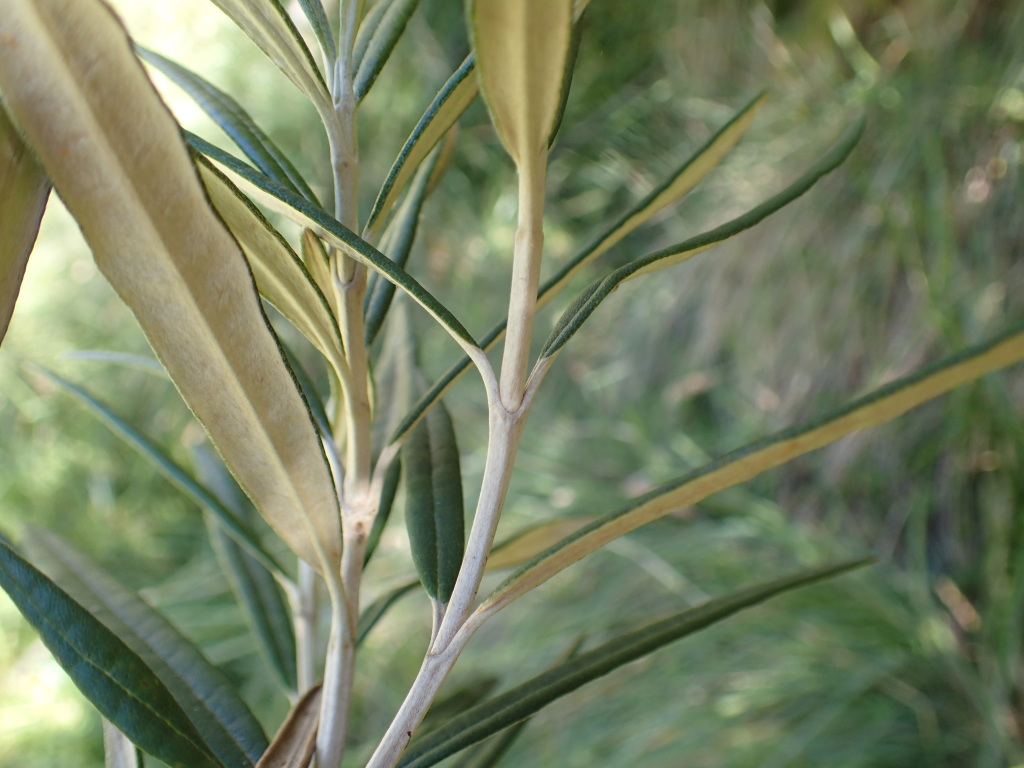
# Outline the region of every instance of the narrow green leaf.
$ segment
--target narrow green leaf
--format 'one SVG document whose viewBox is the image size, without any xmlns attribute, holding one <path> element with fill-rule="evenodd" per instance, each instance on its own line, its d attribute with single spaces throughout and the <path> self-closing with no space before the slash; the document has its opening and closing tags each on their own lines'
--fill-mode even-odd
<svg viewBox="0 0 1024 768">
<path fill-rule="evenodd" d="M 29 256 L 33 248 L 49 194 L 50 186 L 45 174 L 14 128 L 0 99 L 0 212 L 0 325 L 0 344 L 4 337 L 12 315 Z"/>
<path fill-rule="evenodd" d="M 271 572 L 235 542 L 217 519 L 207 513 L 206 518 L 211 544 L 264 656 L 287 691 L 297 692 L 296 646 L 291 612 L 285 596 Z M 248 524 L 252 524 L 253 511 L 248 501 L 215 453 L 205 445 L 199 445 L 193 451 L 200 476 L 222 504 Z"/>
<path fill-rule="evenodd" d="M 389 256 L 398 267 L 405 268 L 416 236 L 421 210 L 426 199 L 430 181 L 438 158 L 436 154 L 420 167 L 406 197 L 388 229 L 386 238 L 382 246 L 382 251 Z M 365 338 L 368 346 L 374 342 L 391 305 L 395 291 L 394 283 L 378 277 L 367 293 L 365 304 Z"/>
<path fill-rule="evenodd" d="M 281 235 L 246 196 L 203 155 L 196 153 L 195 157 L 202 181 L 213 204 L 224 223 L 235 237 L 247 258 L 260 293 L 272 304 L 300 331 L 304 334 L 330 363 L 341 381 L 347 380 L 348 365 L 344 355 L 341 333 L 329 303 L 299 257 Z"/>
<path fill-rule="evenodd" d="M 373 231 L 381 225 L 402 191 L 419 165 L 455 123 L 476 96 L 478 88 L 477 78 L 472 76 L 475 66 L 475 59 L 469 55 L 444 84 L 414 128 L 389 171 L 373 205 L 366 226 L 366 231 Z"/>
<path fill-rule="evenodd" d="M 445 687 L 444 695 L 434 699 L 418 727 L 421 732 L 429 732 L 481 702 L 493 691 L 500 681 L 496 676 L 486 674 L 481 676 L 474 676 L 461 682 L 455 688 Z"/>
<path fill-rule="evenodd" d="M 39 633 L 44 643 L 75 684 L 103 716 L 143 749 L 174 768 L 221 768 L 222 764 L 213 755 L 179 705 L 157 675 L 129 647 L 78 603 L 19 555 L 7 542 L 0 540 L 0 584 L 27 620 Z"/>
<path fill-rule="evenodd" d="M 738 142 L 748 129 L 765 97 L 763 93 L 747 104 L 700 149 L 673 172 L 662 183 L 602 232 L 585 248 L 542 285 L 538 293 L 537 308 L 545 307 L 562 290 L 577 273 L 659 212 L 682 197 L 704 178 Z M 421 399 L 403 421 L 391 438 L 392 442 L 400 441 L 427 411 L 471 365 L 469 357 L 463 357 L 439 379 Z M 481 347 L 487 351 L 503 338 L 507 324 L 507 319 L 494 327 L 481 341 Z"/>
<path fill-rule="evenodd" d="M 200 651 L 159 613 L 80 552 L 54 534 L 38 528 L 31 528 L 25 546 L 50 579 L 79 604 L 88 607 L 93 617 L 111 631 L 157 675 L 217 759 L 226 766 L 254 766 L 268 743 L 260 725 L 229 681 Z"/>
<path fill-rule="evenodd" d="M 279 586 L 270 571 L 235 542 L 216 519 L 207 514 L 206 519 L 212 547 L 264 658 L 286 692 L 295 692 L 297 688 L 295 645 L 294 631 L 288 604 Z"/>
<path fill-rule="evenodd" d="M 215 4 L 238 26 L 313 103 L 321 114 L 327 114 L 332 108 L 332 100 L 323 77 L 303 39 L 286 11 L 278 0 L 212 0 Z"/>
<path fill-rule="evenodd" d="M 338 55 L 330 24 L 321 0 L 297 0 L 312 28 L 320 45 L 326 61 L 334 61 Z"/>
<path fill-rule="evenodd" d="M 287 216 L 300 225 L 313 231 L 331 246 L 340 250 L 379 273 L 402 289 L 437 321 L 464 349 L 477 346 L 475 340 L 452 313 L 410 275 L 396 265 L 387 257 L 324 211 L 290 192 L 256 170 L 198 137 L 191 134 L 185 134 L 189 144 L 215 162 L 221 170 L 253 200 Z"/>
<path fill-rule="evenodd" d="M 531 719 L 527 718 L 507 728 L 493 737 L 477 744 L 466 752 L 463 758 L 455 764 L 452 768 L 495 768 L 529 723 Z M 579 652 L 585 639 L 583 635 L 574 640 L 565 653 L 561 654 L 556 664 L 561 664 L 575 657 Z"/>
<path fill-rule="evenodd" d="M 234 98 L 220 90 L 208 81 L 179 64 L 141 46 L 135 46 L 139 55 L 187 93 L 236 144 L 250 161 L 261 171 L 272 179 L 315 204 L 319 205 L 317 198 L 304 179 L 284 154 L 258 126 L 251 117 Z"/>
<path fill-rule="evenodd" d="M 244 255 L 209 204 L 175 122 L 150 84 L 123 28 L 107 4 L 97 0 L 8 0 L 0 17 L 0 36 L 9 43 L 0 47 L 0 83 L 8 108 L 80 227 L 102 273 L 135 314 L 160 360 L 257 508 L 293 550 L 323 572 L 340 563 L 340 518 L 334 483 L 315 427 L 269 326 Z"/>
<path fill-rule="evenodd" d="M 413 560 L 425 589 L 431 597 L 443 604 L 448 602 L 461 566 L 465 542 L 464 525 L 464 510 L 460 464 L 454 429 L 443 403 L 439 403 L 413 432 L 401 452 L 406 502 L 405 514 Z"/>
<path fill-rule="evenodd" d="M 682 163 L 648 194 L 598 235 L 591 243 L 547 280 L 538 292 L 538 308 L 547 305 L 581 269 L 591 263 L 661 211 L 680 200 L 717 167 L 748 131 L 758 111 L 768 96 L 762 92 L 748 102 L 699 149 Z"/>
<path fill-rule="evenodd" d="M 483 741 L 472 746 L 461 760 L 451 768 L 495 768 L 522 733 L 531 720 L 525 719 L 506 728 L 489 741 Z"/>
<path fill-rule="evenodd" d="M 477 61 L 482 92 L 493 122 L 506 149 L 518 166 L 550 145 L 564 103 L 563 88 L 573 36 L 573 0 L 547 0 L 543 2 L 507 2 L 503 0 L 470 0 L 468 12 L 473 49 Z"/>
<path fill-rule="evenodd" d="M 532 715 L 548 704 L 587 683 L 675 641 L 704 629 L 744 609 L 754 606 L 782 593 L 826 579 L 869 563 L 871 559 L 859 559 L 821 568 L 811 569 L 715 599 L 619 637 L 547 671 L 523 684 L 480 705 L 447 722 L 444 726 L 413 742 L 399 763 L 399 768 L 426 768 L 439 762 L 446 757 Z"/>
<path fill-rule="evenodd" d="M 394 459 L 386 472 L 381 492 L 377 513 L 369 534 L 364 559 L 364 567 L 369 563 L 375 551 L 392 512 L 401 475 L 401 457 Z"/>
<path fill-rule="evenodd" d="M 357 647 L 361 645 L 369 633 L 387 612 L 400 598 L 414 590 L 420 583 L 417 579 L 401 585 L 376 600 L 363 611 L 359 619 L 357 631 Z"/>
<path fill-rule="evenodd" d="M 118 416 L 107 406 L 84 389 L 51 371 L 32 365 L 34 370 L 80 400 L 114 432 L 153 464 L 156 469 L 169 481 L 222 522 L 237 542 L 269 568 L 280 574 L 285 574 L 285 569 L 260 542 L 258 536 L 245 522 L 221 504 L 210 491 L 197 482 L 164 451 Z"/>
<path fill-rule="evenodd" d="M 784 190 L 748 212 L 722 225 L 677 245 L 662 250 L 624 265 L 604 278 L 593 283 L 563 313 L 541 351 L 541 357 L 550 357 L 557 353 L 605 299 L 622 283 L 637 276 L 679 263 L 752 227 L 808 191 L 817 181 L 840 165 L 850 153 L 863 132 L 864 122 L 860 119 L 829 152 L 811 169 Z"/>
<path fill-rule="evenodd" d="M 364 24 L 359 31 L 361 37 L 364 33 L 364 28 L 369 36 L 358 62 L 353 86 L 357 102 L 361 102 L 368 93 L 380 72 L 391 55 L 409 20 L 419 4 L 419 0 L 388 0 L 386 8 L 375 25 L 371 28 Z"/>
<path fill-rule="evenodd" d="M 851 433 L 887 422 L 915 407 L 968 382 L 1024 359 L 1024 325 L 1023 321 L 1015 324 L 1004 333 L 884 386 L 844 407 L 808 423 L 795 426 L 745 446 L 658 488 L 594 522 L 542 553 L 515 572 L 478 608 L 478 613 L 493 613 L 605 544 L 672 511 L 695 504 L 715 493 L 739 484 L 808 452 L 824 447 Z"/>
</svg>

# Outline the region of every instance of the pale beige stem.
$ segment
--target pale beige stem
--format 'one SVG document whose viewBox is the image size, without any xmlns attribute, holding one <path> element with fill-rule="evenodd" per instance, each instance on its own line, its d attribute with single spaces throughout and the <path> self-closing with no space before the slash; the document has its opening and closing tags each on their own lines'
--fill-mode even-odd
<svg viewBox="0 0 1024 768">
<path fill-rule="evenodd" d="M 508 328 L 501 368 L 501 401 L 510 412 L 518 410 L 523 398 L 537 298 L 543 242 L 543 218 L 547 157 L 545 148 L 536 155 L 523 158 L 518 165 L 519 181 L 518 222 L 516 234 L 508 318 Z"/>
</svg>

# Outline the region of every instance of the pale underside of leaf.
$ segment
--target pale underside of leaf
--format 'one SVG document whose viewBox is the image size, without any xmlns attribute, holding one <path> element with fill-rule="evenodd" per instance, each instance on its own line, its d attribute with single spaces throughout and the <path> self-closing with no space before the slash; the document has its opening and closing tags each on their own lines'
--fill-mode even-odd
<svg viewBox="0 0 1024 768">
<path fill-rule="evenodd" d="M 330 363 L 341 381 L 348 380 L 348 367 L 343 351 L 341 334 L 329 303 L 319 287 L 299 258 L 280 234 L 249 200 L 205 157 L 197 153 L 196 159 L 201 177 L 211 201 L 225 224 L 241 246 L 249 262 L 259 292 L 311 341 Z"/>
<path fill-rule="evenodd" d="M 728 454 L 709 464 L 661 487 L 589 525 L 551 548 L 510 576 L 478 609 L 480 615 L 493 613 L 592 552 L 619 537 L 669 513 L 697 503 L 713 494 L 744 482 L 802 455 L 828 445 L 852 433 L 887 422 L 915 407 L 980 377 L 1024 359 L 1024 322 L 1018 322 L 1005 333 L 913 374 L 889 384 L 816 421 L 788 429 Z"/>
<path fill-rule="evenodd" d="M 312 231 L 329 245 L 370 268 L 400 288 L 436 320 L 466 352 L 477 349 L 476 342 L 457 318 L 416 280 L 374 247 L 344 226 L 322 209 L 312 205 L 244 163 L 190 133 L 186 138 L 192 146 L 211 159 L 224 174 L 255 202 L 286 216 L 299 225 Z"/>
<path fill-rule="evenodd" d="M 469 55 L 452 75 L 434 98 L 406 141 L 389 171 L 371 210 L 365 231 L 376 232 L 383 223 L 398 197 L 418 167 L 451 128 L 476 97 L 478 90 L 478 81 L 474 75 L 475 59 Z"/>
<path fill-rule="evenodd" d="M 237 25 L 312 102 L 320 114 L 327 114 L 333 109 L 332 100 L 323 78 L 304 41 L 285 10 L 278 0 L 212 0 L 215 4 Z"/>
<path fill-rule="evenodd" d="M 572 0 L 546 0 L 542 2 L 508 2 L 504 0 L 473 0 L 470 9 L 470 26 L 482 91 L 494 124 L 506 149 L 518 166 L 548 147 L 560 113 L 567 59 L 572 46 L 573 13 Z"/>
<path fill-rule="evenodd" d="M 303 262 L 306 266 L 307 270 L 329 303 L 334 318 L 341 316 L 341 309 L 338 304 L 337 294 L 333 287 L 333 276 L 327 251 L 319 237 L 310 229 L 303 229 L 301 237 L 301 246 Z"/>
<path fill-rule="evenodd" d="M 9 119 L 0 98 L 0 344 L 4 337 L 12 315 L 28 259 L 34 245 L 50 189 L 46 175 L 16 131 Z"/>
<path fill-rule="evenodd" d="M 266 752 L 257 764 L 255 768 L 308 768 L 315 752 L 316 739 L 320 710 L 321 686 L 317 685 L 305 693 L 293 706 L 284 722 Z"/>
<path fill-rule="evenodd" d="M 562 290 L 577 273 L 668 206 L 680 200 L 717 167 L 748 131 L 759 109 L 768 96 L 762 93 L 749 102 L 702 147 L 689 158 L 638 203 L 595 239 L 579 254 L 572 259 L 543 284 L 538 294 L 538 308 L 545 306 Z"/>
<path fill-rule="evenodd" d="M 26 540 L 26 548 L 51 579 L 81 605 L 87 606 L 94 617 L 112 631 L 155 672 L 218 758 L 227 765 L 253 766 L 267 746 L 267 740 L 259 724 L 226 677 L 203 656 L 199 650 L 154 609 L 58 536 L 39 528 L 32 528 Z"/>
<path fill-rule="evenodd" d="M 869 563 L 871 559 L 862 559 L 805 571 L 717 598 L 621 636 L 591 650 L 581 653 L 510 690 L 459 714 L 434 731 L 413 742 L 398 768 L 428 768 L 447 757 L 532 715 L 555 700 L 628 663 L 782 593 L 826 579 Z"/>
<path fill-rule="evenodd" d="M 95 0 L 9 0 L 0 16 L 0 36 L 16 43 L 0 46 L 0 84 L 13 114 L 91 246 L 99 268 L 136 315 L 160 359 L 250 497 L 290 547 L 317 568 L 332 568 L 339 561 L 341 542 L 334 485 L 308 410 L 293 382 L 263 312 L 244 255 L 210 207 L 174 121 L 148 81 L 119 22 L 106 6 Z"/>
<path fill-rule="evenodd" d="M 630 262 L 588 286 L 561 315 L 541 350 L 541 360 L 555 356 L 605 299 L 623 283 L 639 276 L 681 263 L 710 248 L 749 229 L 798 198 L 844 161 L 859 140 L 864 128 L 864 120 L 858 120 L 818 163 L 786 188 L 765 202 L 742 215 L 711 230 L 679 244 Z"/>
<path fill-rule="evenodd" d="M 136 49 L 141 58 L 155 68 L 188 94 L 233 141 L 256 167 L 271 178 L 314 203 L 319 204 L 318 200 L 302 176 L 286 156 L 259 127 L 250 115 L 231 97 L 200 76 L 177 63 L 138 45 Z"/>
<path fill-rule="evenodd" d="M 489 572 L 518 566 L 543 552 L 552 546 L 575 533 L 591 522 L 591 518 L 565 518 L 535 525 L 515 534 L 509 539 L 496 544 L 488 557 L 486 570 Z"/>
<path fill-rule="evenodd" d="M 395 46 L 402 34 L 409 19 L 418 7 L 420 0 L 393 0 L 386 4 L 386 8 L 375 26 L 371 30 L 367 29 L 369 36 L 363 54 L 359 59 L 353 84 L 356 100 L 361 102 L 366 96 L 391 55 Z M 360 36 L 365 32 L 361 27 Z"/>
</svg>

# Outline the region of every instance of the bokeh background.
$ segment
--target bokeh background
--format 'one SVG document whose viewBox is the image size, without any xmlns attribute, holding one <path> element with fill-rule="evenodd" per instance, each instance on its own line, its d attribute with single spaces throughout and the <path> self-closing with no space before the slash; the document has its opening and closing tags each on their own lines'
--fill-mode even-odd
<svg viewBox="0 0 1024 768">
<path fill-rule="evenodd" d="M 753 95 L 766 87 L 772 95 L 747 138 L 698 191 L 619 246 L 588 274 L 681 240 L 744 211 L 799 175 L 862 110 L 868 114 L 868 132 L 847 163 L 791 208 L 697 260 L 621 287 L 575 339 L 546 382 L 525 437 L 502 533 L 555 516 L 595 515 L 752 439 L 814 416 L 999 329 L 1024 312 L 1024 4 L 1010 0 L 694 0 L 592 1 L 568 111 L 552 161 L 547 238 L 549 272 L 697 147 Z M 445 689 L 454 701 L 517 682 L 553 661 L 580 636 L 592 643 L 669 611 L 802 566 L 873 552 L 881 561 L 869 570 L 774 601 L 612 674 L 553 705 L 526 727 L 502 764 L 667 768 L 678 766 L 1010 767 L 1024 764 L 1024 378 L 1019 366 L 640 530 L 557 578 L 481 631 Z M 237 681 L 268 725 L 286 708 L 217 569 L 198 510 L 77 404 L 33 377 L 24 364 L 42 363 L 86 384 L 186 463 L 197 430 L 169 382 L 143 368 L 75 356 L 86 349 L 151 354 L 130 316 L 98 275 L 73 223 L 53 201 L 0 360 L 0 530 L 16 538 L 27 522 L 56 529 L 158 605 Z M 505 299 L 516 206 L 512 171 L 478 104 L 465 116 L 451 169 L 425 211 L 411 269 L 477 333 L 492 326 Z M 325 147 L 312 109 L 226 20 L 206 2 L 144 3 L 116 3 L 138 40 L 191 66 L 237 98 L 322 191 L 328 188 Z M 102 765 L 98 720 L 6 599 L 0 595 L 0 767 Z M 425 0 L 366 104 L 360 129 L 366 206 L 416 118 L 467 49 L 460 3 Z M 364 655 L 352 738 L 369 741 L 381 733 L 419 663 L 429 622 L 426 600 L 410 597 L 381 625 Z M 472 500 L 482 465 L 485 413 L 477 382 L 468 376 L 448 398 L 465 452 L 465 486 Z M 371 569 L 370 599 L 411 572 L 398 524 Z M 445 371 L 458 350 L 413 310 L 428 374 Z M 193 105 L 158 79 L 181 122 L 212 140 L 230 146 Z"/>
</svg>

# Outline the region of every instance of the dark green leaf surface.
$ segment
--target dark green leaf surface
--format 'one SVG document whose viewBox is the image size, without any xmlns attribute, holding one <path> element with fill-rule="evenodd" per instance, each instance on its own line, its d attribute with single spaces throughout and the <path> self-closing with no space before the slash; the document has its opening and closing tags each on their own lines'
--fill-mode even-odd
<svg viewBox="0 0 1024 768">
<path fill-rule="evenodd" d="M 379 543 L 381 537 L 392 512 L 401 475 L 401 460 L 399 456 L 393 460 L 386 473 L 382 487 L 378 510 L 369 534 L 364 559 L 364 567 L 368 564 Z"/>
<path fill-rule="evenodd" d="M 392 53 L 395 46 L 402 34 L 409 19 L 419 5 L 419 0 L 389 0 L 377 23 L 371 28 L 364 24 L 360 31 L 360 35 L 364 35 L 364 27 L 369 37 L 364 47 L 360 46 L 360 57 L 357 64 L 353 86 L 357 102 L 361 102 L 367 94 Z"/>
<path fill-rule="evenodd" d="M 828 578 L 868 563 L 871 559 L 859 559 L 830 566 L 808 570 L 715 599 L 619 637 L 547 671 L 527 682 L 476 707 L 449 721 L 442 727 L 413 742 L 399 763 L 399 768 L 426 768 L 491 735 L 532 715 L 548 704 L 585 684 L 674 641 L 701 630 L 738 612 L 784 592 Z"/>
<path fill-rule="evenodd" d="M 156 68 L 188 94 L 235 143 L 252 163 L 267 176 L 313 203 L 319 205 L 315 195 L 301 175 L 236 100 L 201 77 L 175 62 L 147 49 L 136 46 L 139 56 Z"/>
<path fill-rule="evenodd" d="M 260 542 L 258 537 L 252 529 L 216 500 L 213 495 L 178 465 L 162 450 L 121 419 L 108 407 L 82 388 L 48 370 L 32 366 L 34 370 L 72 394 L 91 409 L 112 431 L 131 445 L 153 464 L 165 478 L 193 499 L 198 504 L 221 520 L 237 541 L 268 567 L 284 575 L 285 570 Z"/>
<path fill-rule="evenodd" d="M 416 236 L 421 210 L 427 196 L 431 176 L 437 162 L 437 153 L 431 159 L 420 167 L 406 197 L 388 229 L 382 249 L 399 267 L 405 268 Z M 366 320 L 365 340 L 368 346 L 374 342 L 390 307 L 395 293 L 395 285 L 389 281 L 374 275 L 374 280 L 365 300 Z"/>
<path fill-rule="evenodd" d="M 408 582 L 392 590 L 376 600 L 362 612 L 359 619 L 357 633 L 357 646 L 361 645 L 368 634 L 393 605 L 402 597 L 412 591 L 421 583 L 417 580 Z"/>
<path fill-rule="evenodd" d="M 123 642 L 154 672 L 176 701 L 215 756 L 226 766 L 254 766 L 268 743 L 260 725 L 226 677 L 202 655 L 200 651 L 158 612 L 81 553 L 54 534 L 40 529 L 32 529 L 25 546 L 48 576 L 77 602 L 88 607 L 94 617 Z"/>
<path fill-rule="evenodd" d="M 174 768 L 220 768 L 223 764 L 217 760 L 159 677 L 119 638 L 5 542 L 0 539 L 0 584 L 27 620 L 39 633 L 44 643 L 75 684 L 106 718 L 143 749 Z"/>
<path fill-rule="evenodd" d="M 232 539 L 223 526 L 213 515 L 207 514 L 206 519 L 212 545 L 225 574 L 266 659 L 287 691 L 297 692 L 296 646 L 291 611 L 286 599 L 272 573 Z M 206 444 L 200 444 L 194 451 L 198 471 L 205 484 L 227 508 L 231 509 L 237 517 L 251 524 L 255 511 L 222 462 Z"/>
<path fill-rule="evenodd" d="M 443 403 L 439 403 L 412 433 L 402 452 L 402 459 L 406 504 L 405 514 L 413 560 L 425 589 L 430 596 L 443 604 L 449 600 L 461 566 L 465 542 L 464 529 L 464 510 L 459 456 L 453 426 Z"/>
<path fill-rule="evenodd" d="M 476 744 L 463 755 L 453 768 L 495 768 L 529 723 L 529 719 L 524 719 L 501 732 L 492 738 Z M 580 636 L 571 645 L 564 654 L 562 654 L 555 664 L 561 664 L 576 656 L 584 642 L 584 637 Z"/>
<path fill-rule="evenodd" d="M 813 168 L 784 190 L 759 206 L 724 224 L 675 246 L 670 247 L 624 265 L 606 277 L 589 285 L 561 316 L 541 351 L 541 357 L 549 357 L 557 353 L 597 308 L 621 283 L 645 273 L 678 263 L 750 228 L 804 194 L 819 180 L 840 165 L 852 150 L 863 132 L 864 123 L 861 119 L 846 134 Z"/>
</svg>

